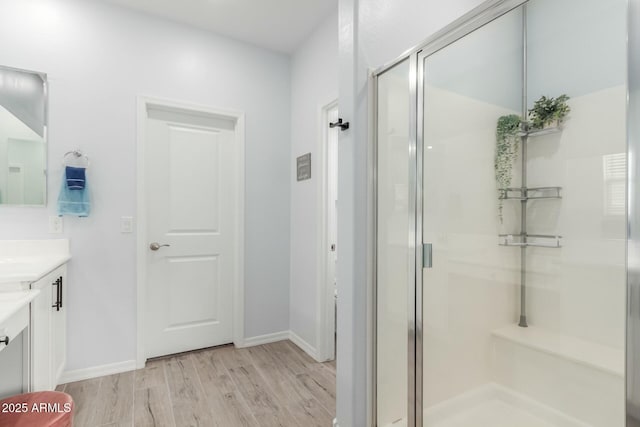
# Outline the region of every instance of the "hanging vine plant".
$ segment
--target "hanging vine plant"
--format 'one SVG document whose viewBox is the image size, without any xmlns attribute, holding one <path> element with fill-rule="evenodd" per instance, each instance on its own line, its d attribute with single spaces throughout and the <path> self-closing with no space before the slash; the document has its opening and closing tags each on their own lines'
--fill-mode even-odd
<svg viewBox="0 0 640 427">
<path fill-rule="evenodd" d="M 513 166 L 517 158 L 520 139 L 519 133 L 521 129 L 522 118 L 517 115 L 507 115 L 499 118 L 497 123 L 496 132 L 495 173 L 497 186 L 499 193 L 499 202 L 498 211 L 500 223 L 503 223 L 503 198 L 511 184 Z"/>
</svg>

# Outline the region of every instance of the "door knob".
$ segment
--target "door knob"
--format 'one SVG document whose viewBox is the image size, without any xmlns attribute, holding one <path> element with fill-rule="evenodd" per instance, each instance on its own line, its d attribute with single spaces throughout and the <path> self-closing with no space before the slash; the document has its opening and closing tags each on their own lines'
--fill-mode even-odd
<svg viewBox="0 0 640 427">
<path fill-rule="evenodd" d="M 160 244 L 156 242 L 154 242 L 149 245 L 149 246 L 152 251 L 156 251 L 160 249 L 162 247 L 168 247 L 171 245 L 167 244 Z"/>
</svg>

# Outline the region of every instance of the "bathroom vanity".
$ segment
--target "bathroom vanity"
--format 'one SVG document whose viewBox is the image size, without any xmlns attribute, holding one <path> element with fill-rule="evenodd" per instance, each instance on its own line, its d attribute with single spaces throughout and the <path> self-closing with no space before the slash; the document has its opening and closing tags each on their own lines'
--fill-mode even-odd
<svg viewBox="0 0 640 427">
<path fill-rule="evenodd" d="M 68 240 L 35 240 L 33 241 L 0 241 L 0 352 L 9 351 L 10 355 L 0 354 L 0 374 L 22 379 L 21 387 L 14 385 L 12 390 L 0 390 L 0 393 L 27 391 L 53 390 L 57 385 L 66 363 L 66 263 L 70 260 Z"/>
</svg>

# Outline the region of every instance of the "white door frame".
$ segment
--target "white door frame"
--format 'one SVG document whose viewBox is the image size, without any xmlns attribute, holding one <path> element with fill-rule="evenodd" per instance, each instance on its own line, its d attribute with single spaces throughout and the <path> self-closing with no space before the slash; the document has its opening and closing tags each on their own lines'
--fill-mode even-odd
<svg viewBox="0 0 640 427">
<path fill-rule="evenodd" d="M 335 301 L 333 289 L 333 278 L 328 277 L 329 253 L 329 246 L 327 237 L 328 229 L 329 168 L 328 147 L 328 136 L 329 128 L 328 111 L 338 105 L 338 100 L 335 96 L 332 101 L 320 107 L 319 112 L 320 119 L 318 132 L 319 137 L 318 153 L 320 153 L 319 166 L 320 175 L 318 181 L 319 188 L 318 215 L 317 219 L 318 227 L 317 244 L 318 266 L 317 270 L 318 274 L 316 286 L 317 292 L 317 317 L 316 328 L 317 346 L 316 350 L 317 360 L 322 362 L 333 359 L 335 354 L 335 343 L 334 339 L 335 327 Z"/>
<path fill-rule="evenodd" d="M 147 111 L 149 106 L 156 106 L 205 114 L 235 121 L 235 127 L 234 131 L 238 162 L 237 167 L 237 183 L 238 189 L 236 234 L 237 238 L 235 282 L 233 286 L 233 341 L 236 346 L 242 346 L 244 342 L 244 228 L 245 182 L 245 116 L 243 112 L 217 108 L 146 96 L 137 96 L 137 203 L 136 252 L 137 274 L 137 339 L 136 364 L 138 369 L 145 367 L 146 359 L 144 346 L 145 340 L 144 334 L 145 328 L 147 265 L 146 260 L 148 246 L 146 217 L 147 213 L 145 191 L 145 147 Z"/>
</svg>

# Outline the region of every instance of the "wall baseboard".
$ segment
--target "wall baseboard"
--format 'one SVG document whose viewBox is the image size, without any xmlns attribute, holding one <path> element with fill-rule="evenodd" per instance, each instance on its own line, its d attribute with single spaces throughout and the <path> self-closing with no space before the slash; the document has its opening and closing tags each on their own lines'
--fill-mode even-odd
<svg viewBox="0 0 640 427">
<path fill-rule="evenodd" d="M 64 371 L 60 377 L 60 384 L 90 379 L 129 371 L 136 370 L 137 365 L 135 360 L 129 360 L 115 363 L 68 371 Z M 298 335 L 292 331 L 283 331 L 252 337 L 246 338 L 240 343 L 235 343 L 236 347 L 241 348 L 256 346 L 286 340 L 290 340 L 315 360 L 317 360 L 317 350 Z"/>
<path fill-rule="evenodd" d="M 289 339 L 290 331 L 282 331 L 274 333 L 262 335 L 246 338 L 245 337 L 241 343 L 234 343 L 236 347 L 241 348 L 249 347 L 271 343 L 285 340 Z"/>
<path fill-rule="evenodd" d="M 318 357 L 316 348 L 311 345 L 294 332 L 289 330 L 290 336 L 289 334 L 289 339 L 315 360 L 318 361 Z"/>
<path fill-rule="evenodd" d="M 307 342 L 294 332 L 289 330 L 290 331 L 284 331 L 252 337 L 246 338 L 240 343 L 235 343 L 235 347 L 242 348 L 249 347 L 271 343 L 286 340 L 290 340 L 316 361 L 318 361 L 317 352 L 316 348 Z"/>
<path fill-rule="evenodd" d="M 60 384 L 90 379 L 108 375 L 131 371 L 136 369 L 136 360 L 130 360 L 126 361 L 86 368 L 68 371 L 64 371 L 60 377 Z"/>
</svg>

